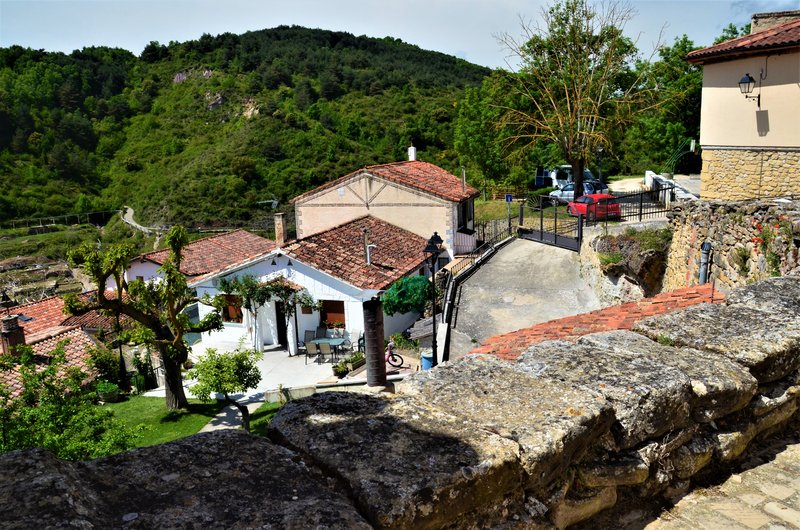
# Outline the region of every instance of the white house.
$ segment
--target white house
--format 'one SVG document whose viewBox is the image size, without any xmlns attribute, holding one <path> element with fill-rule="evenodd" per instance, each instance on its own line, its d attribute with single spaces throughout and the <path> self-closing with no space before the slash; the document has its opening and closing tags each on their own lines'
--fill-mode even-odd
<svg viewBox="0 0 800 530">
<path fill-rule="evenodd" d="M 363 304 L 378 297 L 394 282 L 407 275 L 428 274 L 423 252 L 427 239 L 373 216 L 363 216 L 290 242 L 251 260 L 193 278 L 188 283 L 200 294 L 219 295 L 219 279 L 250 275 L 263 282 L 287 280 L 297 288 L 304 288 L 321 306 L 321 310 L 299 307 L 289 318 L 279 302 L 269 302 L 257 310 L 255 316 L 241 310 L 241 301 L 232 296 L 224 317 L 226 321 L 224 330 L 202 334 L 202 348 L 235 343 L 242 339 L 260 350 L 264 345 L 281 344 L 294 354 L 305 330 L 315 330 L 322 322 L 341 323 L 346 337 L 355 343 L 364 330 Z M 408 329 L 419 315 L 411 313 L 384 317 L 384 336 Z M 199 309 L 201 318 L 212 309 L 201 305 Z"/>
<path fill-rule="evenodd" d="M 410 147 L 408 161 L 368 166 L 318 187 L 293 199 L 295 205 L 297 234 L 300 239 L 348 221 L 368 215 L 400 227 L 426 239 L 436 232 L 443 238 L 445 250 L 449 258 L 473 251 L 476 245 L 474 234 L 474 199 L 480 192 L 460 178 L 433 164 L 416 160 L 415 148 Z"/>
</svg>

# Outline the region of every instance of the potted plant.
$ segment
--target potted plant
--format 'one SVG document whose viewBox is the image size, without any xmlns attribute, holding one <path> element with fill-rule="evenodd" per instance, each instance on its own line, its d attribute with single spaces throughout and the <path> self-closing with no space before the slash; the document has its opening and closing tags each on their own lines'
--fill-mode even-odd
<svg viewBox="0 0 800 530">
<path fill-rule="evenodd" d="M 97 383 L 96 390 L 99 399 L 104 402 L 113 403 L 119 401 L 120 395 L 120 390 L 117 384 L 102 380 Z"/>
<path fill-rule="evenodd" d="M 345 376 L 349 371 L 344 361 L 340 361 L 340 362 L 333 365 L 332 369 L 333 373 L 336 377 L 341 378 Z"/>
</svg>

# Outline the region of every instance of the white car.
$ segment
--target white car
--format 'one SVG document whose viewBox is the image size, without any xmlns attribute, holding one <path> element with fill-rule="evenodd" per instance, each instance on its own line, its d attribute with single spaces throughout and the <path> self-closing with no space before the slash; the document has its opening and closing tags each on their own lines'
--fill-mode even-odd
<svg viewBox="0 0 800 530">
<path fill-rule="evenodd" d="M 562 165 L 557 168 L 550 171 L 549 174 L 552 180 L 554 186 L 563 187 L 568 184 L 573 182 L 572 169 L 572 165 Z M 595 181 L 596 179 L 592 173 L 588 168 L 584 168 L 584 181 Z"/>
<path fill-rule="evenodd" d="M 549 197 L 555 201 L 566 204 L 574 199 L 574 183 L 569 183 L 560 189 L 550 192 Z M 584 191 L 582 195 L 591 194 L 608 194 L 609 190 L 606 185 L 599 181 L 596 181 L 583 181 Z"/>
</svg>

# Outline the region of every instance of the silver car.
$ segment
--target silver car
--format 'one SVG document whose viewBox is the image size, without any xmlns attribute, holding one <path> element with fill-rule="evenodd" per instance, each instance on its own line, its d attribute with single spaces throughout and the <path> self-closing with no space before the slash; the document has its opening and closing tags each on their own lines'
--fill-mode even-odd
<svg viewBox="0 0 800 530">
<path fill-rule="evenodd" d="M 574 199 L 574 183 L 569 183 L 559 190 L 552 191 L 549 195 L 551 199 L 560 203 L 566 204 Z M 584 194 L 609 193 L 608 187 L 603 183 L 599 181 L 584 181 Z"/>
</svg>

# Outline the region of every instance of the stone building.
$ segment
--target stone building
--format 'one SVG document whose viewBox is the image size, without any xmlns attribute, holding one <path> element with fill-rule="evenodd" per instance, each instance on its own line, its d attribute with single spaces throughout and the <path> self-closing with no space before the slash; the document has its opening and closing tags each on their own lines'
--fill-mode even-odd
<svg viewBox="0 0 800 530">
<path fill-rule="evenodd" d="M 701 199 L 737 199 L 774 197 L 798 193 L 797 177 L 800 173 L 800 64 L 800 10 L 752 15 L 751 34 L 688 53 L 687 61 L 704 66 L 702 97 L 700 143 L 702 148 Z M 749 93 L 739 87 L 741 80 Z"/>
</svg>

